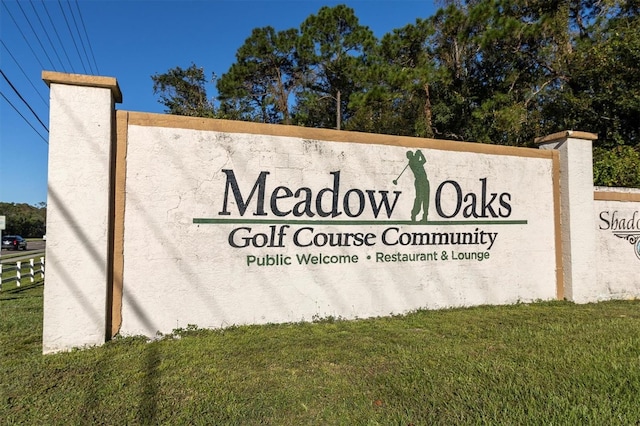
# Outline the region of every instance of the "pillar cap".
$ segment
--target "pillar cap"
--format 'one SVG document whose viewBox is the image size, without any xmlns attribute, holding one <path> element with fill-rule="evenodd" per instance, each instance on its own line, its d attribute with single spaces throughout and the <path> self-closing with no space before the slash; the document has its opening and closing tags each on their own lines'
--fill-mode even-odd
<svg viewBox="0 0 640 426">
<path fill-rule="evenodd" d="M 535 144 L 542 144 L 549 143 L 564 139 L 571 138 L 587 140 L 593 141 L 598 139 L 597 134 L 587 132 L 579 131 L 567 130 L 536 138 L 534 141 Z"/>
<path fill-rule="evenodd" d="M 106 88 L 111 90 L 115 103 L 122 103 L 123 98 L 117 81 L 114 77 L 95 76 L 47 71 L 42 71 L 42 78 L 49 87 L 52 83 L 61 84 L 91 87 L 102 88 Z"/>
</svg>

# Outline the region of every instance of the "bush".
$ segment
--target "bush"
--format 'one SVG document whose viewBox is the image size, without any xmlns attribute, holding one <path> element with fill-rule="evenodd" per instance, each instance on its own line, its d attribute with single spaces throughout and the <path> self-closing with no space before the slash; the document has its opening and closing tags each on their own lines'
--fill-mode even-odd
<svg viewBox="0 0 640 426">
<path fill-rule="evenodd" d="M 633 187 L 640 188 L 640 154 L 637 150 L 630 146 L 625 146 L 621 145 L 613 149 L 607 149 L 596 147 L 593 152 L 594 174 L 594 184 L 600 186 Z"/>
</svg>

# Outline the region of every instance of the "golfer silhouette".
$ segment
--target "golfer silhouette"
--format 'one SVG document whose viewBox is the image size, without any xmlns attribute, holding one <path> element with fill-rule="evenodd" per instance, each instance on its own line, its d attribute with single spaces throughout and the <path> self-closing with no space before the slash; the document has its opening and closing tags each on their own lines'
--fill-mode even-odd
<svg viewBox="0 0 640 426">
<path fill-rule="evenodd" d="M 409 167 L 413 173 L 415 179 L 414 183 L 415 191 L 415 197 L 413 207 L 411 213 L 411 221 L 416 223 L 416 218 L 422 209 L 423 214 L 421 222 L 427 222 L 428 210 L 429 206 L 430 186 L 424 166 L 426 160 L 420 149 L 415 151 L 417 152 L 407 151 L 406 156 L 409 161 Z"/>
</svg>

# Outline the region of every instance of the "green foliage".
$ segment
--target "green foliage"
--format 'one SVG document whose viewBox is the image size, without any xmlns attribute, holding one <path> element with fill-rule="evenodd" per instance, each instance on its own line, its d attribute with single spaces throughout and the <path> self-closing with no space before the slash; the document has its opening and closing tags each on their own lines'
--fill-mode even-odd
<svg viewBox="0 0 640 426">
<path fill-rule="evenodd" d="M 278 32 L 271 27 L 253 29 L 252 34 L 239 49 L 236 55 L 237 61 L 218 81 L 217 85 L 224 118 L 244 118 L 249 121 L 290 124 L 291 120 L 289 105 L 291 95 L 299 91 L 304 75 L 304 67 L 298 57 L 295 47 L 298 40 L 298 31 L 294 29 Z M 259 110 L 259 115 L 253 112 Z"/>
<path fill-rule="evenodd" d="M 203 330 L 191 325 L 175 332 L 174 337 L 149 342 L 140 338 L 119 338 L 100 347 L 42 356 L 42 287 L 41 283 L 0 292 L 0 416 L 5 424 L 248 424 L 300 425 L 335 424 L 429 425 L 434 424 L 636 424 L 640 416 L 640 371 L 637 367 L 640 344 L 640 301 L 619 301 L 580 305 L 558 302 L 417 312 L 400 316 L 354 321 L 329 318 L 313 323 L 234 327 L 222 330 Z"/>
<path fill-rule="evenodd" d="M 599 148 L 594 148 L 594 184 L 602 186 L 627 187 L 633 187 L 640 188 L 640 155 L 638 151 L 631 147 L 622 145 L 610 150 Z"/>
<path fill-rule="evenodd" d="M 296 112 L 296 120 L 297 124 L 341 129 L 343 121 L 348 121 L 353 113 L 349 106 L 349 100 L 352 94 L 361 90 L 362 84 L 358 77 L 364 66 L 364 60 L 377 41 L 369 27 L 360 25 L 353 9 L 343 5 L 332 7 L 322 7 L 316 15 L 311 15 L 301 25 L 301 35 L 297 47 L 298 53 L 309 69 L 300 95 L 297 99 Z M 310 122 L 304 119 L 312 118 Z"/>
<path fill-rule="evenodd" d="M 354 93 L 350 99 L 350 107 L 355 111 L 347 126 L 348 129 L 377 133 L 425 137 L 433 137 L 431 94 L 430 87 L 436 67 L 428 41 L 434 29 L 428 20 L 417 20 L 415 25 L 409 25 L 385 35 L 377 47 L 369 57 L 360 75 L 365 86 L 362 92 Z"/>
<path fill-rule="evenodd" d="M 21 203 L 21 204 L 0 202 L 0 215 L 6 216 L 6 229 L 2 231 L 3 235 L 17 234 L 27 238 L 37 238 L 41 237 L 46 233 L 45 229 L 46 223 L 46 207 L 45 203 L 41 203 L 37 206 Z"/>
<path fill-rule="evenodd" d="M 625 167 L 611 167 L 617 157 L 632 158 L 629 150 L 616 151 L 620 145 L 638 150 L 640 142 L 640 18 L 637 0 L 585 0 L 564 2 L 540 0 L 445 0 L 442 7 L 432 16 L 395 30 L 378 40 L 368 28 L 360 24 L 354 10 L 344 5 L 323 8 L 303 21 L 300 28 L 279 32 L 270 27 L 255 29 L 238 51 L 237 60 L 218 82 L 220 108 L 217 117 L 399 135 L 439 138 L 518 146 L 532 146 L 535 137 L 565 130 L 587 131 L 598 134 L 597 148 L 613 151 L 606 159 L 600 151 L 596 182 L 634 182 L 634 178 L 607 176 L 613 170 L 622 172 Z M 180 113 L 183 105 L 198 104 L 193 99 L 202 99 L 203 81 L 194 66 L 188 70 L 171 70 L 162 89 L 163 101 L 172 113 Z M 195 72 L 195 77 L 182 75 L 187 71 Z M 203 114 L 212 114 L 206 107 Z"/>
<path fill-rule="evenodd" d="M 185 69 L 178 66 L 162 74 L 156 74 L 152 76 L 154 94 L 160 94 L 160 103 L 164 104 L 167 108 L 167 112 L 171 114 L 202 117 L 213 117 L 214 113 L 214 107 L 207 97 L 205 85 L 207 81 L 205 77 L 204 70 L 193 64 Z"/>
<path fill-rule="evenodd" d="M 587 28 L 588 34 L 583 36 L 576 41 L 576 48 L 569 65 L 571 77 L 568 81 L 566 89 L 559 94 L 560 100 L 566 111 L 553 111 L 559 115 L 559 120 L 565 119 L 576 129 L 592 132 L 598 134 L 600 146 L 613 149 L 619 145 L 640 146 L 640 78 L 640 18 L 636 4 L 635 9 L 627 10 L 624 6 L 630 6 L 632 2 L 619 1 L 608 12 L 609 19 L 599 19 Z"/>
</svg>

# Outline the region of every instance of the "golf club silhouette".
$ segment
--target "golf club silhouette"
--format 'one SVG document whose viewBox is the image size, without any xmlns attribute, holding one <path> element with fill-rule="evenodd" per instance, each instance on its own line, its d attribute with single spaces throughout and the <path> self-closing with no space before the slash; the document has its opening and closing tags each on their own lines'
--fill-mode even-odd
<svg viewBox="0 0 640 426">
<path fill-rule="evenodd" d="M 398 180 L 402 175 L 409 165 L 410 164 L 407 164 L 396 179 L 392 181 L 394 185 L 397 185 L 397 182 Z"/>
</svg>

